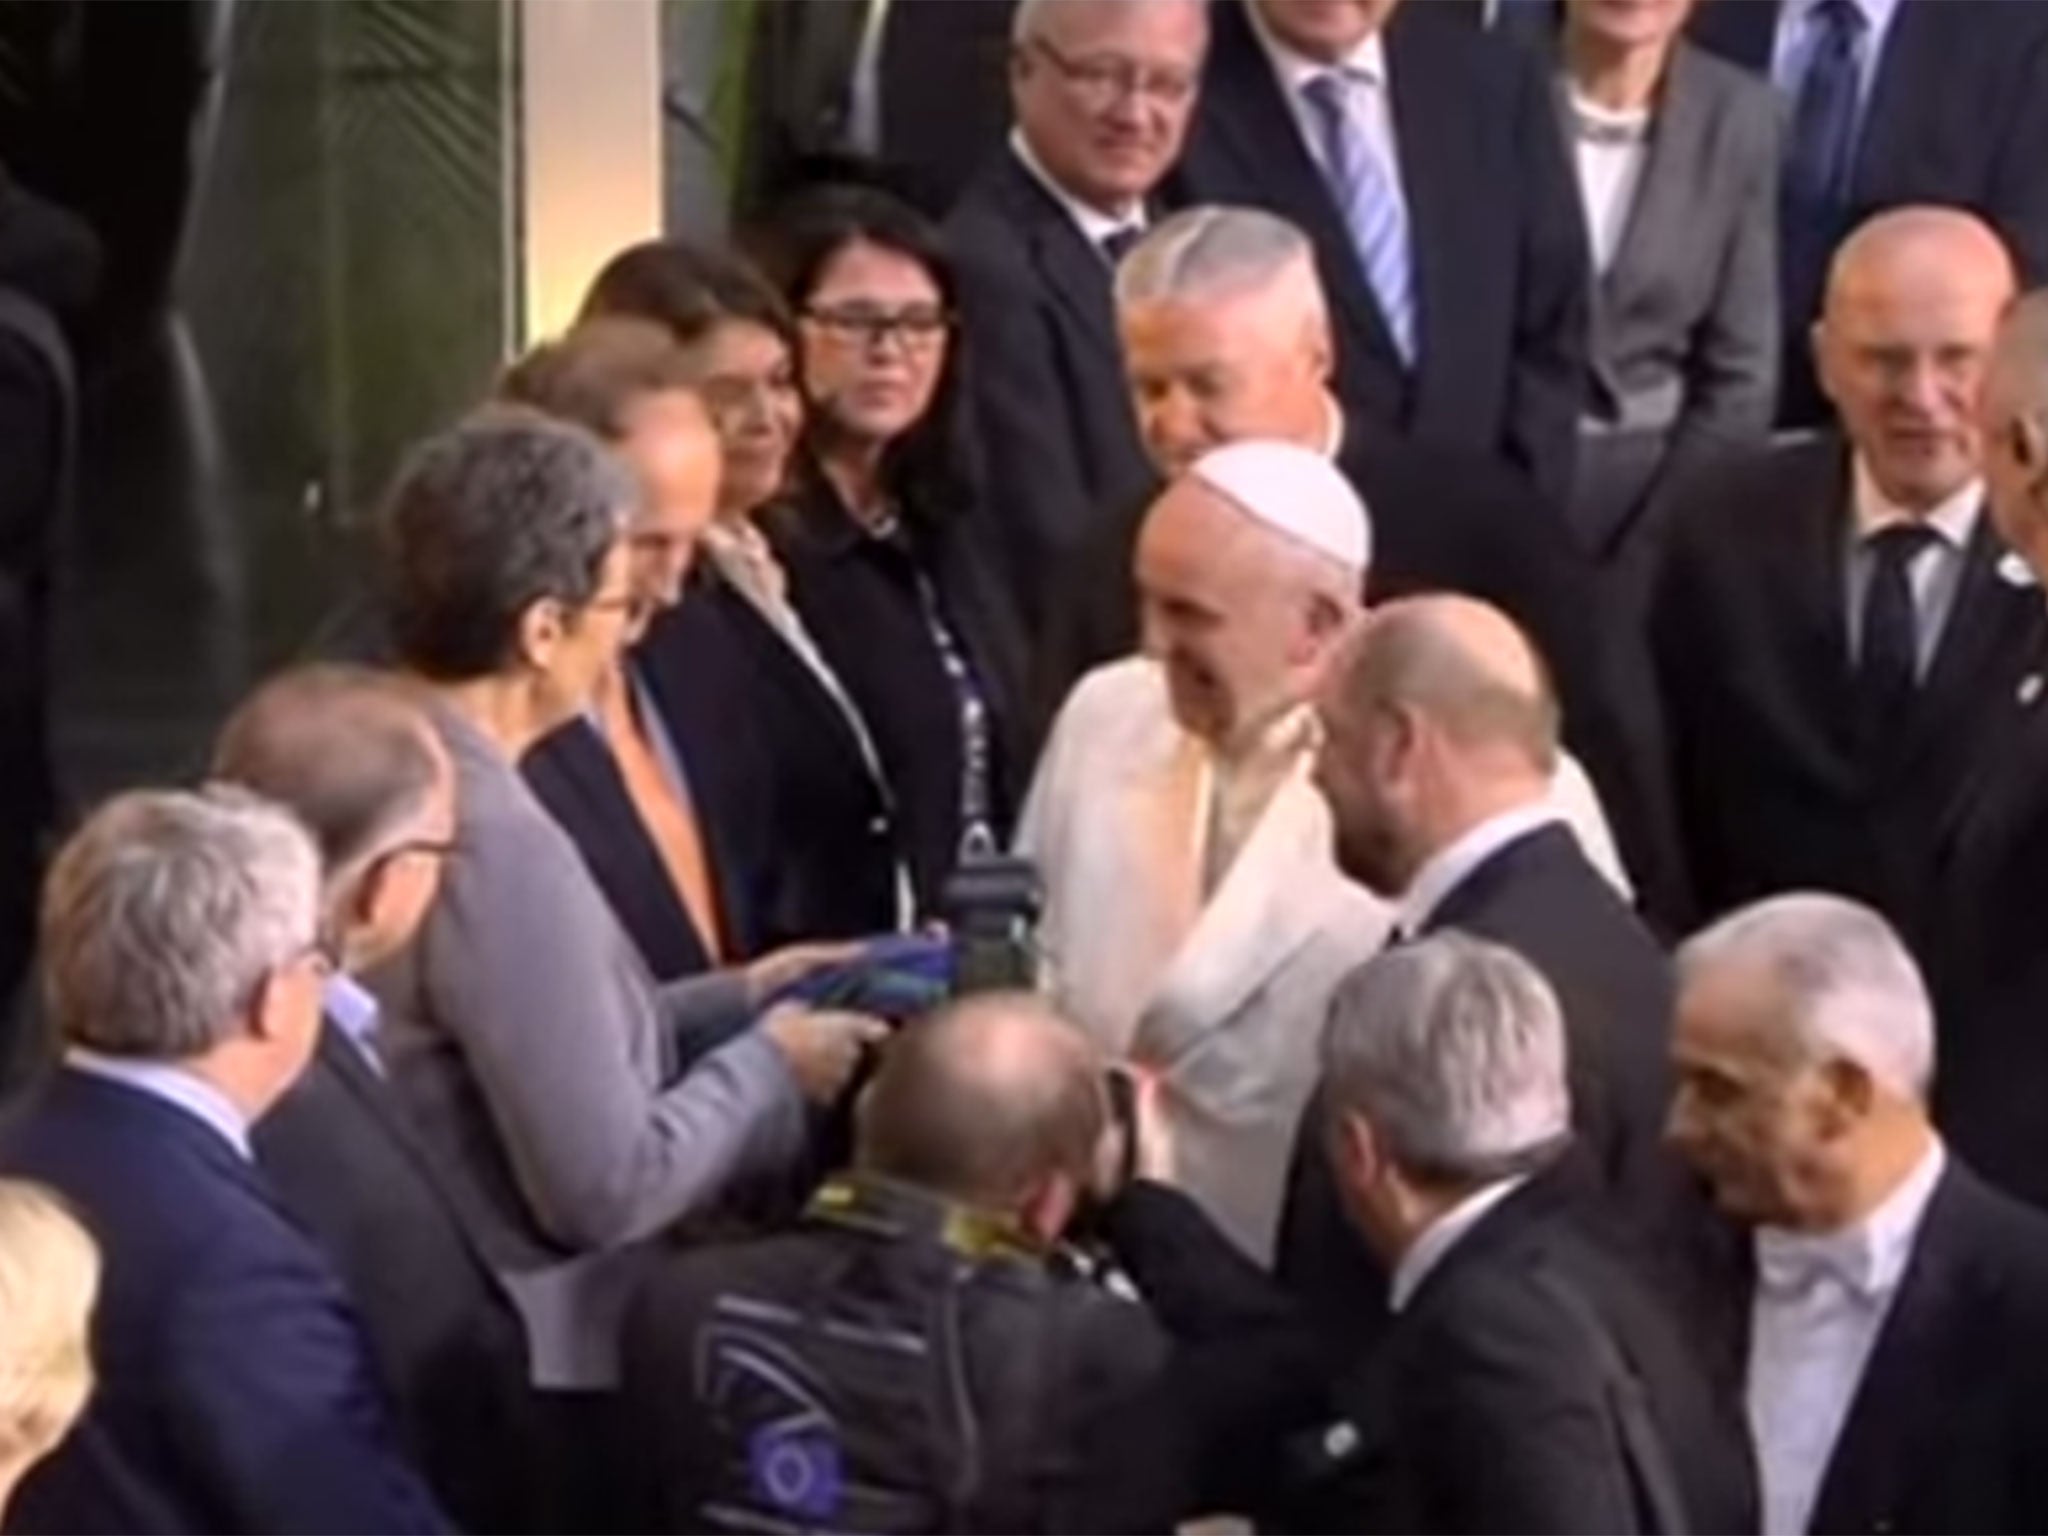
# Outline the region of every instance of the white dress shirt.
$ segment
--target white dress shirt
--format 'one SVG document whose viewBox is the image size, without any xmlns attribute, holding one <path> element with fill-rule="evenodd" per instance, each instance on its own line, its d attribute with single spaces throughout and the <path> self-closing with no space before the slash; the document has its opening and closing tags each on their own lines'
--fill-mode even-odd
<svg viewBox="0 0 2048 1536">
<path fill-rule="evenodd" d="M 1406 218 L 1408 210 L 1391 100 L 1387 58 L 1382 36 L 1377 30 L 1354 48 L 1346 58 L 1334 65 L 1312 59 L 1287 45 L 1269 31 L 1256 4 L 1244 9 L 1268 58 L 1287 106 L 1309 155 L 1325 172 L 1323 134 L 1305 94 L 1308 86 L 1320 77 L 1338 72 L 1371 88 L 1346 91 L 1349 111 L 1381 165 Z"/>
<path fill-rule="evenodd" d="M 1748 1372 L 1747 1407 L 1761 1473 L 1764 1536 L 1804 1536 L 1821 1486 L 1868 1362 L 1911 1258 L 1922 1221 L 1946 1164 L 1945 1150 L 1938 1139 L 1882 1204 L 1850 1228 L 1813 1235 L 1763 1227 L 1754 1236 L 1757 1273 Z M 1929 1382 L 1926 1390 L 1942 1391 L 1944 1384 Z"/>
<path fill-rule="evenodd" d="M 1783 0 L 1777 17 L 1772 60 L 1772 80 L 1788 96 L 1796 96 L 1813 53 L 1816 36 L 1809 23 L 1812 13 L 1825 0 Z M 1867 106 L 1883 49 L 1901 0 L 1853 0 L 1866 21 L 1860 63 L 1859 89 L 1861 106 Z"/>
<path fill-rule="evenodd" d="M 1543 803 L 1511 810 L 1479 823 L 1427 860 L 1412 881 L 1397 907 L 1394 930 L 1404 938 L 1415 938 L 1447 897 L 1482 864 L 1509 844 L 1542 827 L 1563 821 L 1555 804 Z"/>
<path fill-rule="evenodd" d="M 1916 664 L 1920 676 L 1926 676 L 1954 605 L 1966 565 L 1967 550 L 1983 508 L 1984 490 L 1981 481 L 1971 481 L 1919 520 L 1939 536 L 1907 563 L 1907 577 L 1914 603 L 1918 649 Z M 1864 604 L 1875 563 L 1867 541 L 1882 529 L 1916 519 L 1884 497 L 1859 455 L 1853 469 L 1851 536 L 1846 558 L 1847 629 L 1851 659 L 1860 656 Z"/>
<path fill-rule="evenodd" d="M 218 1134 L 245 1160 L 252 1159 L 247 1119 L 223 1092 L 194 1074 L 171 1063 L 113 1056 L 75 1046 L 66 1050 L 63 1062 L 70 1069 L 126 1087 L 178 1109 Z"/>
<path fill-rule="evenodd" d="M 328 977 L 323 987 L 323 1012 L 342 1032 L 374 1071 L 382 1075 L 385 1070 L 378 1047 L 377 1038 L 381 1010 L 377 998 L 357 980 L 344 973 L 338 972 Z"/>
<path fill-rule="evenodd" d="M 1593 103 L 1572 89 L 1569 101 L 1576 125 L 1573 144 L 1577 177 L 1597 274 L 1604 274 L 1611 265 L 1633 211 L 1648 153 L 1652 115 L 1648 107 L 1619 112 Z"/>
<path fill-rule="evenodd" d="M 1453 1249 L 1483 1218 L 1523 1184 L 1529 1176 L 1524 1173 L 1486 1186 L 1453 1207 L 1428 1227 L 1401 1258 L 1390 1281 L 1389 1304 L 1393 1312 L 1403 1311 L 1426 1279 Z"/>
<path fill-rule="evenodd" d="M 1129 232 L 1142 233 L 1147 226 L 1142 201 L 1135 201 L 1119 211 L 1109 212 L 1078 199 L 1055 179 L 1034 153 L 1020 128 L 1013 128 L 1009 140 L 1011 151 L 1026 170 L 1065 212 L 1088 243 L 1106 256 L 1105 242 L 1113 236 Z"/>
</svg>

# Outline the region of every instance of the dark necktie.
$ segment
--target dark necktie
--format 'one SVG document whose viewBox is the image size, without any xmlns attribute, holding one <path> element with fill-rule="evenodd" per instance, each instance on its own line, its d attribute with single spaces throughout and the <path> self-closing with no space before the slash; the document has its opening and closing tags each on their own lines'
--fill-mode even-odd
<svg viewBox="0 0 2048 1536">
<path fill-rule="evenodd" d="M 1117 267 L 1123 259 L 1143 238 L 1145 231 L 1139 226 L 1125 226 L 1109 233 L 1101 238 L 1100 245 L 1112 268 Z"/>
<path fill-rule="evenodd" d="M 1862 59 L 1867 23 L 1855 0 L 1820 0 L 1807 17 L 1813 42 L 1798 86 L 1791 130 L 1786 143 L 1781 192 L 1781 248 L 1786 314 L 1798 318 L 1815 312 L 1835 244 L 1845 229 L 1856 138 Z"/>
<path fill-rule="evenodd" d="M 1916 523 L 1888 527 L 1866 539 L 1865 548 L 1871 559 L 1869 582 L 1864 594 L 1860 643 L 1855 674 L 1858 714 L 1867 745 L 1879 745 L 1892 738 L 1899 716 L 1916 695 L 1918 680 L 1919 624 L 1909 573 L 1910 564 L 1940 536 L 1932 530 Z"/>
</svg>

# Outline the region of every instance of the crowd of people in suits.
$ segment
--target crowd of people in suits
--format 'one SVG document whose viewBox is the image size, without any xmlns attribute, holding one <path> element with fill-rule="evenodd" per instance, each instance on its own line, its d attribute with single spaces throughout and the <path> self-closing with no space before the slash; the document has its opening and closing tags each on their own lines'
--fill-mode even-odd
<svg viewBox="0 0 2048 1536">
<path fill-rule="evenodd" d="M 2048 1440 L 2034 1414 L 2048 1351 L 2047 946 L 2036 931 L 2048 846 L 2048 288 L 2048 6 L 2033 0 L 1018 0 L 1007 25 L 1008 134 L 930 211 L 937 172 L 886 191 L 890 167 L 795 189 L 723 245 L 652 239 L 606 264 L 572 327 L 513 361 L 470 415 L 416 445 L 378 514 L 375 577 L 322 657 L 272 677 L 223 726 L 204 784 L 125 793 L 83 818 L 41 879 L 37 964 L 53 1056 L 0 1121 L 0 1518 L 9 1530 L 1152 1530 L 1223 1513 L 1275 1530 L 2022 1531 L 2048 1526 Z M 960 874 L 1007 852 L 1036 871 L 1039 992 L 943 997 Z M 0 305 L 0 401 L 47 401 L 45 348 Z"/>
</svg>

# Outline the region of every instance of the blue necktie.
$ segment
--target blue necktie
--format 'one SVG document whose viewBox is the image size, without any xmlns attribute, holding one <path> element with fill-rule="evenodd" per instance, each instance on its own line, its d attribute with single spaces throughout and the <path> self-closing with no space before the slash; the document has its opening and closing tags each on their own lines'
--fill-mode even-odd
<svg viewBox="0 0 2048 1536">
<path fill-rule="evenodd" d="M 1787 141 L 1781 188 L 1781 241 L 1787 313 L 1799 317 L 1816 312 L 1833 250 L 1846 224 L 1855 147 L 1866 20 L 1854 0 L 1821 0 L 1806 16 L 1812 42 L 1797 93 L 1791 133 Z"/>
<path fill-rule="evenodd" d="M 1325 174 L 1392 339 L 1404 362 L 1412 366 L 1415 356 L 1415 312 L 1406 211 L 1394 185 L 1392 173 L 1353 115 L 1348 98 L 1355 89 L 1372 89 L 1372 84 L 1334 70 L 1315 77 L 1303 89 L 1320 125 Z"/>
</svg>

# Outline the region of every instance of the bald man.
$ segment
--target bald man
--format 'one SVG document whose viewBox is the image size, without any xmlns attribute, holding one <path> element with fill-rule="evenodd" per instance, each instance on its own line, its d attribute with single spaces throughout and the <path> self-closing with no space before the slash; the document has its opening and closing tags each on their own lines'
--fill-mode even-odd
<svg viewBox="0 0 2048 1536">
<path fill-rule="evenodd" d="M 1106 1050 L 1160 1080 L 1162 1113 L 1176 1140 L 1178 1178 L 1247 1254 L 1270 1257 L 1294 1126 L 1313 1079 L 1322 1011 L 1338 978 L 1383 942 L 1388 908 L 1336 869 L 1327 807 L 1309 779 L 1317 731 L 1311 702 L 1333 655 L 1356 621 L 1372 536 L 1363 505 L 1325 456 L 1292 444 L 1256 440 L 1197 456 L 1151 507 L 1135 557 L 1146 653 L 1091 672 L 1062 709 L 1021 821 L 1019 848 L 1042 869 L 1048 895 L 1042 934 L 1060 1006 Z M 1582 834 L 1613 856 L 1591 793 L 1577 775 L 1566 790 Z"/>
<path fill-rule="evenodd" d="M 1341 652 L 1316 701 L 1323 734 L 1314 776 L 1332 811 L 1337 861 L 1346 874 L 1394 905 L 1394 930 L 1409 940 L 1452 928 L 1507 946 L 1537 966 L 1562 1004 L 1568 1039 L 1573 1127 L 1622 1208 L 1645 1229 L 1662 1224 L 1676 1196 L 1676 1169 L 1659 1143 L 1669 1089 L 1667 1056 L 1672 987 L 1669 964 L 1654 938 L 1585 857 L 1555 809 L 1550 790 L 1557 757 L 1557 705 L 1540 662 L 1522 633 L 1498 610 L 1469 599 L 1435 595 L 1378 608 Z M 1375 1318 L 1358 1300 L 1384 1282 L 1384 1272 L 1356 1240 L 1335 1199 L 1312 1110 L 1297 1141 L 1279 1252 L 1280 1275 L 1317 1306 L 1327 1330 L 1354 1333 Z"/>
<path fill-rule="evenodd" d="M 664 1530 L 1126 1531 L 1170 1528 L 1181 1511 L 1172 1415 L 1156 1394 L 1169 1358 L 1165 1338 L 1144 1308 L 1085 1279 L 1059 1253 L 1060 1238 L 1093 1176 L 1110 1118 L 1101 1057 L 1089 1043 L 1031 997 L 988 993 L 909 1026 L 891 1045 L 861 1103 L 854 1170 L 827 1184 L 795 1230 L 757 1241 L 680 1252 L 644 1286 L 630 1321 L 628 1396 L 642 1461 L 658 1470 Z"/>
<path fill-rule="evenodd" d="M 1821 889 L 1865 900 L 1917 938 L 1933 849 L 1960 804 L 1989 722 L 2015 694 L 2044 620 L 2038 595 L 2013 582 L 2006 548 L 1984 506 L 1984 440 L 1974 411 L 2001 312 L 2013 293 L 2013 268 L 1997 237 L 1971 214 L 1915 207 L 1881 215 L 1858 230 L 1839 252 L 1813 345 L 1821 378 L 1840 414 L 1843 435 L 1764 450 L 1706 481 L 1678 513 L 1652 622 L 1689 857 L 1704 916 L 1786 889 Z"/>
</svg>

